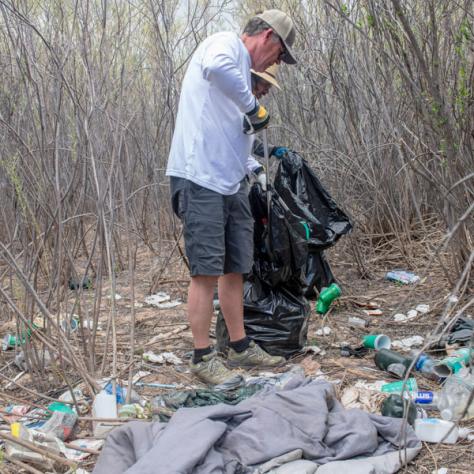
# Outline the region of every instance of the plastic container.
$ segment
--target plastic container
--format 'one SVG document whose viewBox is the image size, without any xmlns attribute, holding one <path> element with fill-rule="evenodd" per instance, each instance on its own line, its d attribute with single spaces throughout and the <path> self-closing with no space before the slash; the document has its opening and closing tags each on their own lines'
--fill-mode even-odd
<svg viewBox="0 0 474 474">
<path fill-rule="evenodd" d="M 100 418 L 113 419 L 118 418 L 116 396 L 108 393 L 104 390 L 103 390 L 97 394 L 94 400 L 92 408 L 92 416 L 95 418 Z M 115 425 L 109 423 L 111 422 L 101 421 L 94 421 L 93 423 L 94 437 L 104 437 Z"/>
<path fill-rule="evenodd" d="M 404 378 L 405 375 L 412 362 L 412 359 L 396 352 L 388 349 L 380 349 L 376 354 L 374 360 L 377 367 L 400 378 Z"/>
<path fill-rule="evenodd" d="M 319 296 L 316 306 L 316 311 L 321 314 L 325 314 L 328 310 L 333 301 L 339 297 L 342 293 L 341 289 L 336 283 L 332 283 L 329 287 L 322 290 Z"/>
<path fill-rule="evenodd" d="M 116 398 L 117 404 L 125 404 L 127 395 L 127 387 L 123 387 L 117 383 L 116 386 Z M 140 402 L 140 397 L 132 388 L 130 403 L 136 403 Z M 113 387 L 112 382 L 110 382 L 104 386 L 104 390 L 109 394 L 113 394 Z"/>
<path fill-rule="evenodd" d="M 377 350 L 386 349 L 390 349 L 391 345 L 391 340 L 388 336 L 381 334 L 376 335 L 367 335 L 363 337 L 363 347 L 369 348 Z"/>
<path fill-rule="evenodd" d="M 354 317 L 349 317 L 348 320 L 349 326 L 353 327 L 354 328 L 365 328 L 368 326 L 368 322 L 365 320 L 361 318 L 353 316 Z"/>
<path fill-rule="evenodd" d="M 389 383 L 382 385 L 381 391 L 387 393 L 398 393 L 398 394 L 402 393 L 402 390 L 412 392 L 417 392 L 418 388 L 417 383 L 415 378 L 409 378 L 406 382 L 400 381 Z"/>
<path fill-rule="evenodd" d="M 384 400 L 381 407 L 381 414 L 385 416 L 397 418 L 402 418 L 408 413 L 407 419 L 409 424 L 412 425 L 417 417 L 418 416 L 417 409 L 413 402 L 409 401 L 405 401 L 400 395 L 396 394 L 392 394 Z"/>
<path fill-rule="evenodd" d="M 453 422 L 449 421 L 432 418 L 425 418 L 423 419 L 416 419 L 414 423 L 415 433 L 420 440 L 431 443 L 438 443 L 440 442 L 448 444 L 455 444 L 459 437 L 459 429 Z"/>
<path fill-rule="evenodd" d="M 433 372 L 440 377 L 447 377 L 452 374 L 456 374 L 458 372 L 467 365 L 471 364 L 470 363 L 472 354 L 470 348 L 463 348 L 454 352 L 453 355 L 440 361 L 435 364 L 433 368 Z"/>
<path fill-rule="evenodd" d="M 439 399 L 437 403 L 442 418 L 446 420 L 455 421 L 462 419 L 469 419 L 474 417 L 474 401 L 471 402 L 464 416 L 462 416 L 469 401 L 471 392 L 474 390 L 474 374 L 470 374 L 468 369 L 463 369 L 458 373 L 447 378 L 445 383 L 439 395 Z"/>
</svg>

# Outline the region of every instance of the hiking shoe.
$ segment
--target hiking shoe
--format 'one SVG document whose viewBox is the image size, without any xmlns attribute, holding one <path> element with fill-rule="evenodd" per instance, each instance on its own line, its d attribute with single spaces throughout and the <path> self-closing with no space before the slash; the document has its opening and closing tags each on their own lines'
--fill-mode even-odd
<svg viewBox="0 0 474 474">
<path fill-rule="evenodd" d="M 229 347 L 228 356 L 228 365 L 232 367 L 257 368 L 267 368 L 278 367 L 282 365 L 286 362 L 285 358 L 280 356 L 272 356 L 266 352 L 259 346 L 254 341 L 250 341 L 249 347 L 245 350 L 239 353 Z"/>
<path fill-rule="evenodd" d="M 191 361 L 190 364 L 190 368 L 191 372 L 202 381 L 210 385 L 220 385 L 225 384 L 225 386 L 234 384 L 239 385 L 243 379 L 241 375 L 237 374 L 233 371 L 229 370 L 223 363 L 220 357 L 219 358 L 216 351 L 203 356 L 202 361 L 195 364 Z"/>
</svg>

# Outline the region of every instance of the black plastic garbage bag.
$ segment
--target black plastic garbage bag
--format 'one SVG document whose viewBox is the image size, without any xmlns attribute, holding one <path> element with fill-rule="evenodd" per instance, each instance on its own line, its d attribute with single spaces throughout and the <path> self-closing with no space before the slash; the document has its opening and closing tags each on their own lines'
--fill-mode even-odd
<svg viewBox="0 0 474 474">
<path fill-rule="evenodd" d="M 246 281 L 244 287 L 244 324 L 247 336 L 271 354 L 288 357 L 300 351 L 306 343 L 310 308 L 308 301 L 301 295 L 296 296 L 284 287 L 273 288 L 255 278 L 251 278 L 250 281 Z M 229 339 L 223 316 L 219 313 L 216 326 L 217 349 L 223 353 L 227 350 Z"/>
<path fill-rule="evenodd" d="M 306 223 L 308 230 L 307 240 L 310 250 L 322 250 L 334 244 L 341 236 L 351 231 L 352 225 L 347 215 L 340 209 L 303 158 L 295 152 L 291 151 L 280 161 L 274 183 L 275 190 L 295 216 Z"/>
<path fill-rule="evenodd" d="M 285 282 L 292 282 L 290 286 L 296 288 L 303 288 L 305 279 L 304 268 L 308 256 L 307 233 L 305 223 L 292 213 L 275 191 L 267 191 L 271 193 L 270 214 L 270 220 L 268 216 L 267 196 L 259 185 L 253 185 L 250 191 L 249 198 L 254 221 L 254 264 L 253 273 L 260 279 L 273 287 Z"/>
<path fill-rule="evenodd" d="M 336 283 L 336 280 L 327 261 L 323 251 L 315 251 L 309 253 L 305 266 L 304 275 L 305 273 L 305 283 L 303 291 L 303 295 L 308 298 L 312 298 L 316 296 L 315 287 L 317 288 L 319 292 L 325 287 L 329 287 L 332 283 Z"/>
</svg>

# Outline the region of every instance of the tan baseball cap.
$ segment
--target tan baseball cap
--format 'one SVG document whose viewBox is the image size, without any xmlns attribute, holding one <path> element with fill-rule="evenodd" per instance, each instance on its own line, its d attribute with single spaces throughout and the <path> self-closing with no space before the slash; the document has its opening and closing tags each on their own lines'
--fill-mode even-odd
<svg viewBox="0 0 474 474">
<path fill-rule="evenodd" d="M 276 9 L 269 10 L 266 10 L 255 16 L 266 22 L 280 38 L 285 46 L 286 50 L 286 54 L 282 58 L 283 61 L 288 64 L 296 64 L 296 60 L 290 49 L 294 43 L 296 35 L 296 31 L 292 19 L 285 13 Z"/>
<path fill-rule="evenodd" d="M 281 90 L 281 88 L 279 84 L 276 79 L 277 74 L 278 70 L 278 66 L 276 63 L 271 66 L 267 68 L 264 72 L 258 72 L 252 69 L 251 68 L 251 73 L 255 75 L 276 87 L 277 88 Z"/>
</svg>

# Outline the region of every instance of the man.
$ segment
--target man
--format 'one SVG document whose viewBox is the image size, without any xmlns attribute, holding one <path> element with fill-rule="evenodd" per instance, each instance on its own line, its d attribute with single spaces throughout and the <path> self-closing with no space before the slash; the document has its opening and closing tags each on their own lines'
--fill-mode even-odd
<svg viewBox="0 0 474 474">
<path fill-rule="evenodd" d="M 278 65 L 274 64 L 268 68 L 263 72 L 258 72 L 252 69 L 251 72 L 251 78 L 252 92 L 258 100 L 259 99 L 267 94 L 273 85 L 279 90 L 282 90 L 277 80 Z M 266 190 L 267 180 L 267 176 L 265 172 L 265 168 L 252 155 L 255 155 L 261 158 L 265 157 L 264 156 L 263 142 L 255 138 L 252 148 L 252 154 L 248 159 L 248 171 L 254 175 L 264 190 Z M 280 146 L 269 146 L 269 157 L 273 156 L 277 158 L 281 158 L 290 150 L 286 147 Z"/>
<path fill-rule="evenodd" d="M 285 359 L 270 356 L 246 337 L 243 321 L 243 275 L 251 270 L 253 255 L 253 224 L 247 195 L 246 166 L 252 143 L 252 134 L 268 126 L 269 115 L 252 94 L 250 88 L 250 70 L 263 71 L 273 64 L 283 61 L 292 65 L 296 62 L 290 50 L 295 38 L 295 30 L 292 20 L 280 10 L 268 10 L 250 19 L 241 36 L 228 32 L 218 33 L 208 38 L 199 46 L 191 59 L 183 81 L 176 124 L 166 173 L 170 178 L 173 209 L 183 221 L 186 254 L 190 263 L 191 281 L 188 293 L 188 316 L 194 340 L 194 350 L 191 371 L 205 382 L 211 384 L 223 383 L 234 376 L 210 346 L 209 332 L 213 311 L 213 292 L 217 281 L 219 299 L 230 337 L 230 347 L 227 361 L 230 366 L 253 367 L 270 367 L 282 364 Z"/>
</svg>

